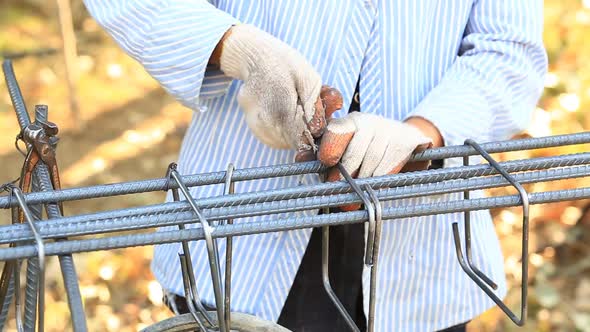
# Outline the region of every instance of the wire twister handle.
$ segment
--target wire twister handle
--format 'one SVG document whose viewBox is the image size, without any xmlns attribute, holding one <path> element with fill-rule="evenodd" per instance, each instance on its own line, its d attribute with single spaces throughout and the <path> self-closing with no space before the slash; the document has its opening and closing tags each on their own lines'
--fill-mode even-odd
<svg viewBox="0 0 590 332">
<path fill-rule="evenodd" d="M 459 264 L 464 271 L 499 307 L 517 326 L 525 326 L 527 312 L 528 274 L 528 234 L 529 212 L 529 198 L 528 194 L 522 185 L 513 178 L 496 160 L 476 142 L 468 138 L 464 143 L 472 147 L 517 190 L 521 199 L 523 211 L 523 219 L 522 223 L 523 227 L 522 248 L 521 299 L 520 308 L 521 314 L 519 319 L 490 288 L 496 284 L 474 267 L 470 257 L 470 229 L 468 225 L 469 218 L 466 218 L 465 236 L 469 263 L 466 263 L 462 252 L 457 222 L 452 223 L 455 248 Z M 468 217 L 468 211 L 465 216 Z"/>
</svg>

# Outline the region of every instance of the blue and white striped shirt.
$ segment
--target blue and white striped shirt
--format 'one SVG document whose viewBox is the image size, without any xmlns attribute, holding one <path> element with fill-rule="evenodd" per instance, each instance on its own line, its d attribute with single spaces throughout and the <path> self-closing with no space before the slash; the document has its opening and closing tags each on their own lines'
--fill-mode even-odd
<svg viewBox="0 0 590 332">
<path fill-rule="evenodd" d="M 195 111 L 180 152 L 178 169 L 184 174 L 224 170 L 230 161 L 241 168 L 294 162 L 294 152 L 270 149 L 256 140 L 249 131 L 236 101 L 236 95 L 241 83 L 207 67 L 208 59 L 218 40 L 231 25 L 239 22 L 250 23 L 276 36 L 301 52 L 320 73 L 324 82 L 339 89 L 346 101 L 335 117 L 345 114 L 360 74 L 361 111 L 401 120 L 411 115 L 419 115 L 431 121 L 439 128 L 447 145 L 462 144 L 468 137 L 480 142 L 505 139 L 526 128 L 543 88 L 543 77 L 547 69 L 547 59 L 542 40 L 543 2 L 538 0 L 413 0 L 213 0 L 85 0 L 89 12 L 126 52 L 135 59 L 179 102 Z M 458 265 L 454 250 L 451 223 L 462 220 L 461 213 L 389 221 L 384 224 L 377 283 L 376 331 L 435 331 L 470 320 L 495 305 L 465 274 Z M 234 238 L 232 309 L 276 321 L 302 258 L 311 229 Z M 476 265 L 499 284 L 498 295 L 502 298 L 506 293 L 502 253 L 488 211 L 477 211 L 472 216 L 473 255 Z M 155 276 L 166 290 L 183 295 L 177 243 L 156 246 L 152 267 Z M 205 246 L 200 242 L 190 244 L 198 286 L 205 303 L 214 304 Z M 257 191 L 288 187 L 318 181 L 312 176 L 260 180 L 236 184 L 236 192 Z M 401 206 L 462 198 L 459 193 L 388 202 L 388 206 Z M 222 185 L 191 189 L 196 197 L 222 194 Z M 369 285 L 369 271 L 366 267 L 363 275 L 365 295 Z M 456 165 L 457 160 L 445 161 L 445 167 Z M 219 249 L 223 254 L 225 245 L 221 240 Z M 473 192 L 472 197 L 481 197 L 482 192 Z"/>
</svg>

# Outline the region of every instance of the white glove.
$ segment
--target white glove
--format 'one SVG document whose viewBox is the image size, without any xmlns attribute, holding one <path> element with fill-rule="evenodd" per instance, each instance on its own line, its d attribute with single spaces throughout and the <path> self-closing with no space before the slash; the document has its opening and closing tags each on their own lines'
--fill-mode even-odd
<svg viewBox="0 0 590 332">
<path fill-rule="evenodd" d="M 322 84 L 320 76 L 299 52 L 275 37 L 251 25 L 241 24 L 233 27 L 222 45 L 222 52 L 220 58 L 220 69 L 230 77 L 244 81 L 238 96 L 238 102 L 245 114 L 246 121 L 256 138 L 272 148 L 308 150 L 316 148 L 313 138 L 321 135 L 326 123 L 324 111 L 319 97 Z"/>
<path fill-rule="evenodd" d="M 414 152 L 426 149 L 432 146 L 432 141 L 417 128 L 411 125 L 372 114 L 357 112 L 353 112 L 344 117 L 330 119 L 319 147 L 318 158 L 326 167 L 334 167 L 339 161 L 352 176 L 360 178 L 397 173 L 402 169 Z M 327 181 L 333 181 L 341 179 L 339 173 L 332 173 Z M 334 174 L 339 177 L 334 179 Z"/>
</svg>

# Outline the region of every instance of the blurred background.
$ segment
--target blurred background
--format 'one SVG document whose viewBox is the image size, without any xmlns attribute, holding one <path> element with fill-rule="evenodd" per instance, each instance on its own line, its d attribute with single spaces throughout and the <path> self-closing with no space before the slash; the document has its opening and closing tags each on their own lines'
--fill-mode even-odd
<svg viewBox="0 0 590 332">
<path fill-rule="evenodd" d="M 35 104 L 49 104 L 49 119 L 60 127 L 58 153 L 63 188 L 162 177 L 169 163 L 176 160 L 181 141 L 192 112 L 174 102 L 141 67 L 120 50 L 87 13 L 81 1 L 76 1 L 2 0 L 0 4 L 0 52 L 2 57 L 17 56 L 19 52 L 46 53 L 15 60 L 14 67 L 30 111 Z M 531 210 L 529 293 L 529 320 L 525 328 L 518 328 L 497 309 L 490 310 L 470 324 L 470 331 L 590 331 L 590 201 L 578 201 L 534 206 Z M 545 0 L 545 44 L 551 61 L 544 93 L 535 112 L 533 125 L 520 136 L 540 136 L 587 131 L 590 126 L 590 91 L 590 0 Z M 74 255 L 90 331 L 135 331 L 171 315 L 161 301 L 161 292 L 149 268 L 152 246 Z M 520 208 L 492 210 L 505 255 L 505 270 L 512 288 L 505 302 L 517 312 L 520 301 L 520 264 L 521 218 Z M 23 158 L 13 146 L 18 127 L 5 84 L 0 80 L 0 183 L 18 178 Z M 57 259 L 49 259 L 46 296 L 46 331 L 72 330 Z M 157 203 L 164 199 L 163 191 L 112 199 L 99 199 L 65 203 L 65 211 L 68 215 Z M 496 155 L 500 159 L 524 158 L 587 151 L 588 145 Z M 589 186 L 588 178 L 530 185 L 527 189 L 534 191 Z M 8 211 L 0 211 L 2 223 L 9 222 Z M 505 194 L 507 189 L 490 190 L 490 195 Z M 9 322 L 8 331 L 15 330 L 14 319 Z"/>
</svg>

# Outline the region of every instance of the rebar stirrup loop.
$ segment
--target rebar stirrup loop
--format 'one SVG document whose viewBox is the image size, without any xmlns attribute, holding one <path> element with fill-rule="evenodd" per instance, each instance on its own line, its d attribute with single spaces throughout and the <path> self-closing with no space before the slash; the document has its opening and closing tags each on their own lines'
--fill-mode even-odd
<svg viewBox="0 0 590 332">
<path fill-rule="evenodd" d="M 214 229 L 204 217 L 195 202 L 189 190 L 182 179 L 182 177 L 174 167 L 170 171 L 170 176 L 175 180 L 179 187 L 179 189 L 185 197 L 191 208 L 197 216 L 201 224 L 205 237 L 208 254 L 211 276 L 213 287 L 219 328 L 221 332 L 229 332 L 224 320 L 225 314 L 220 270 L 219 257 L 217 247 L 217 243 L 213 238 L 212 234 Z M 186 265 L 191 266 L 190 262 Z"/>
<path fill-rule="evenodd" d="M 232 236 L 228 236 L 226 239 L 226 260 L 225 269 L 224 300 L 224 305 L 225 315 L 224 319 L 229 332 L 231 329 L 231 268 L 232 262 L 233 240 Z M 229 163 L 226 172 L 226 177 L 224 187 L 224 194 L 227 195 L 233 194 L 235 187 L 234 182 L 232 182 L 233 173 L 235 169 L 234 165 L 231 163 Z M 233 224 L 233 219 L 230 218 L 225 222 L 229 225 Z"/>
<path fill-rule="evenodd" d="M 529 210 L 529 198 L 528 194 L 521 184 L 517 181 L 491 157 L 489 153 L 483 149 L 480 145 L 471 139 L 467 139 L 464 143 L 472 147 L 517 190 L 520 196 L 523 209 L 523 229 L 522 246 L 521 301 L 520 307 L 521 315 L 519 319 L 487 285 L 485 279 L 476 274 L 471 263 L 466 263 L 461 249 L 460 238 L 457 221 L 452 224 L 455 247 L 459 264 L 464 271 L 499 307 L 516 325 L 521 326 L 525 325 L 527 312 L 528 275 L 528 232 Z M 470 240 L 470 233 L 466 232 L 466 243 Z M 466 227 L 466 231 L 470 231 L 470 229 Z"/>
<path fill-rule="evenodd" d="M 182 253 L 179 254 L 179 258 L 181 267 L 182 279 L 185 293 L 185 297 L 187 308 L 201 329 L 207 331 L 202 320 L 198 315 L 200 313 L 205 319 L 210 326 L 214 325 L 213 320 L 209 315 L 207 311 L 202 304 L 197 288 L 192 265 L 192 260 L 187 241 L 181 241 Z M 180 201 L 178 190 L 178 188 L 170 188 L 170 182 L 173 181 L 172 176 L 172 172 L 177 170 L 177 164 L 173 162 L 169 164 L 166 175 L 167 180 L 166 185 L 167 190 L 172 190 L 173 201 Z M 180 231 L 185 229 L 185 225 L 181 223 L 177 225 Z"/>
<path fill-rule="evenodd" d="M 371 201 L 344 167 L 340 162 L 336 165 L 346 181 L 361 199 L 369 215 L 369 223 L 366 249 L 365 256 L 365 265 L 370 266 L 372 265 L 373 257 L 374 238 L 375 230 L 375 209 Z"/>
<path fill-rule="evenodd" d="M 324 226 L 322 229 L 322 279 L 324 287 L 329 297 L 341 315 L 345 320 L 350 329 L 355 332 L 360 332 L 360 330 L 343 305 L 336 295 L 330 283 L 329 276 L 329 226 Z M 338 162 L 337 166 L 342 175 L 351 187 L 359 196 L 363 202 L 369 217 L 369 229 L 367 241 L 367 248 L 365 256 L 365 265 L 373 267 L 373 257 L 375 221 L 375 208 L 370 200 L 342 165 Z M 329 213 L 329 208 L 323 208 L 324 213 Z"/>
<path fill-rule="evenodd" d="M 368 332 L 373 332 L 375 328 L 374 327 L 375 316 L 376 298 L 377 275 L 378 259 L 382 228 L 382 204 L 379 200 L 375 191 L 370 185 L 365 185 L 365 189 L 368 194 L 375 211 L 375 229 L 373 237 L 374 239 L 374 243 L 372 255 L 372 261 L 370 281 L 369 303 L 368 326 Z"/>
</svg>

